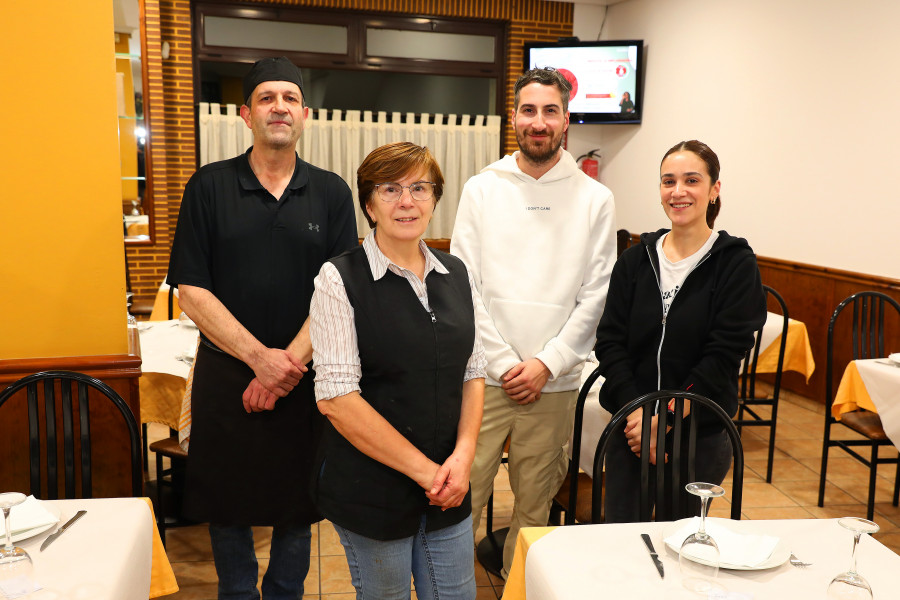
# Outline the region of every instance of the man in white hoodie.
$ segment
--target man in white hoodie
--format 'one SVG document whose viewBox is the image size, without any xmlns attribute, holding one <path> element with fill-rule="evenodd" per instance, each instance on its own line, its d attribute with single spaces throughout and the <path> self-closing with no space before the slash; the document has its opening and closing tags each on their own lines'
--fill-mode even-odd
<svg viewBox="0 0 900 600">
<path fill-rule="evenodd" d="M 582 365 L 595 342 L 595 331 L 604 307 L 610 274 L 615 260 L 616 244 L 613 196 L 609 189 L 583 173 L 561 143 L 569 123 L 568 102 L 571 85 L 556 69 L 530 69 L 515 85 L 515 105 L 511 113 L 519 150 L 490 165 L 467 182 L 462 193 L 450 250 L 467 264 L 481 300 L 476 303 L 477 322 L 488 360 L 484 415 L 471 474 L 473 525 L 477 528 L 500 463 L 505 439 L 510 436 L 509 475 L 515 501 L 511 525 L 504 549 L 504 577 L 509 571 L 519 527 L 547 525 L 551 501 L 565 476 L 568 461 L 564 448 L 570 434 Z"/>
</svg>

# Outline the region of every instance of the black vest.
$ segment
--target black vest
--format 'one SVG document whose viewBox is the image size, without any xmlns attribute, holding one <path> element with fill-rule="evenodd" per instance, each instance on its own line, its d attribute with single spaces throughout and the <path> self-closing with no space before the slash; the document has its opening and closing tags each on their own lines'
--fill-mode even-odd
<svg viewBox="0 0 900 600">
<path fill-rule="evenodd" d="M 422 306 L 408 281 L 388 270 L 382 278 L 375 282 L 361 245 L 331 260 L 340 273 L 354 314 L 362 373 L 360 384 L 362 397 L 399 432 L 434 462 L 441 465 L 455 449 L 461 407 L 464 372 L 473 348 L 475 332 L 474 311 L 466 268 L 459 259 L 439 251 L 431 251 L 450 272 L 445 275 L 431 271 L 426 278 L 431 314 Z M 471 511 L 470 493 L 459 507 L 444 511 L 429 505 L 424 490 L 411 479 L 360 452 L 328 422 L 320 449 L 316 501 L 324 517 L 358 534 L 383 541 L 415 535 L 424 513 L 429 532 L 461 522 Z"/>
</svg>

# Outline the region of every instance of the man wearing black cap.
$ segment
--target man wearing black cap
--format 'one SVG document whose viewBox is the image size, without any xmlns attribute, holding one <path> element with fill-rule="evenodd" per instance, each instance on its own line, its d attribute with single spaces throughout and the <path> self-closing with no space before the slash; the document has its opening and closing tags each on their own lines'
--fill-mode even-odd
<svg viewBox="0 0 900 600">
<path fill-rule="evenodd" d="M 345 182 L 333 173 L 306 164 L 294 150 L 307 116 L 301 73 L 287 58 L 266 58 L 255 63 L 243 82 L 245 102 L 240 114 L 254 135 L 254 145 L 242 156 L 201 167 L 190 179 L 185 189 L 172 251 L 167 282 L 179 288 L 179 304 L 200 328 L 201 342 L 197 355 L 192 390 L 192 425 L 183 513 L 189 518 L 208 523 L 219 584 L 219 598 L 258 599 L 257 568 L 251 526 L 274 526 L 269 564 L 261 586 L 265 600 L 301 598 L 309 565 L 310 524 L 319 520 L 308 490 L 321 417 L 315 406 L 312 374 L 306 371 L 312 352 L 306 323 L 314 278 L 325 261 L 358 244 L 351 192 Z"/>
</svg>

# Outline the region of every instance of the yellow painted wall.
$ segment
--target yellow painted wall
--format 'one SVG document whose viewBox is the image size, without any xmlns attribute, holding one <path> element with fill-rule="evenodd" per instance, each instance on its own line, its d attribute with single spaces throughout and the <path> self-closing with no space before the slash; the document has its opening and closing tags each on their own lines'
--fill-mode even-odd
<svg viewBox="0 0 900 600">
<path fill-rule="evenodd" d="M 113 10 L 111 1 L 73 2 L 69 0 L 44 0 L 40 2 L 4 2 L 0 27 L 0 115 L 4 115 L 0 136 L 0 359 L 111 354 L 127 352 L 124 257 L 113 38 Z"/>
</svg>

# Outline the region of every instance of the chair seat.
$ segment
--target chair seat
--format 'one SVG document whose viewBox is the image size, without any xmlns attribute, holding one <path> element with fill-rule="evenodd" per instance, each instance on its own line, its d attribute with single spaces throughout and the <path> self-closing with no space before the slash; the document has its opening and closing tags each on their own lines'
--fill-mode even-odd
<svg viewBox="0 0 900 600">
<path fill-rule="evenodd" d="M 149 449 L 150 450 L 165 457 L 187 459 L 188 453 L 180 445 L 176 437 L 171 437 L 159 440 L 150 444 Z"/>
<path fill-rule="evenodd" d="M 585 473 L 579 472 L 577 478 L 577 503 L 575 509 L 575 521 L 582 523 L 591 523 L 592 499 L 592 479 Z M 567 474 L 559 490 L 553 499 L 561 506 L 565 508 L 569 507 L 571 475 Z"/>
<path fill-rule="evenodd" d="M 840 423 L 872 440 L 882 441 L 888 438 L 883 428 L 881 420 L 877 413 L 864 410 L 858 410 L 845 413 L 841 416 Z"/>
</svg>

